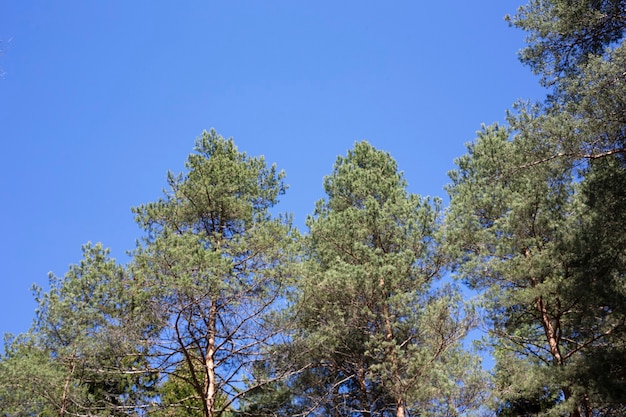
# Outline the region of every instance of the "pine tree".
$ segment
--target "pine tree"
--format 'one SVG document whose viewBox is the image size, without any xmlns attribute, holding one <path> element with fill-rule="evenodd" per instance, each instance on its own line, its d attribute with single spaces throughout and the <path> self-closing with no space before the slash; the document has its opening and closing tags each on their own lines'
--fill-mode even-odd
<svg viewBox="0 0 626 417">
<path fill-rule="evenodd" d="M 232 139 L 225 139 L 212 131 L 206 132 L 197 140 L 195 151 L 187 160 L 187 173 L 179 175 L 168 174 L 170 189 L 163 198 L 135 209 L 137 220 L 147 233 L 144 243 L 135 253 L 136 268 L 139 272 L 138 284 L 149 296 L 149 304 L 160 320 L 154 324 L 159 328 L 159 337 L 153 343 L 154 364 L 171 380 L 184 381 L 192 387 L 194 401 L 204 417 L 223 416 L 246 394 L 241 388 L 254 363 L 260 359 L 264 346 L 271 344 L 275 334 L 264 319 L 281 301 L 285 287 L 284 282 L 289 243 L 289 223 L 286 219 L 270 217 L 269 210 L 285 190 L 282 173 L 267 165 L 262 157 L 252 158 L 238 151 Z"/>
<path fill-rule="evenodd" d="M 311 366 L 293 382 L 294 389 L 301 387 L 298 401 L 314 415 L 357 416 L 455 415 L 460 410 L 474 407 L 480 398 L 477 388 L 483 382 L 475 371 L 476 360 L 461 349 L 460 342 L 466 335 L 473 319 L 463 311 L 458 293 L 446 285 L 435 291 L 431 286 L 441 275 L 444 261 L 436 240 L 440 203 L 407 192 L 405 180 L 390 155 L 377 150 L 366 142 L 358 142 L 346 157 L 338 157 L 332 174 L 324 179 L 324 186 L 328 198 L 317 203 L 314 215 L 307 220 L 311 232 L 307 244 L 307 263 L 299 284 L 301 294 L 296 307 L 298 325 L 293 343 L 307 353 Z"/>
<path fill-rule="evenodd" d="M 601 236 L 608 237 L 603 226 L 596 223 L 597 215 L 589 204 L 590 172 L 582 182 L 574 176 L 574 164 L 567 158 L 547 158 L 554 148 L 540 136 L 514 134 L 507 128 L 492 126 L 481 131 L 475 143 L 469 145 L 468 154 L 457 160 L 458 169 L 450 174 L 454 184 L 450 185 L 451 205 L 447 218 L 448 247 L 459 262 L 457 273 L 474 288 L 483 291 L 491 331 L 489 342 L 495 353 L 497 395 L 506 409 L 516 409 L 524 415 L 591 416 L 601 412 L 618 416 L 623 410 L 624 401 L 620 397 L 625 380 L 613 371 L 614 381 L 604 386 L 596 383 L 592 373 L 585 375 L 595 366 L 607 367 L 598 354 L 606 350 L 616 353 L 620 351 L 625 331 L 623 268 L 623 237 L 616 235 L 600 244 Z M 609 250 L 613 259 L 605 265 L 603 250 Z M 621 362 L 620 355 L 614 358 L 613 365 Z M 604 194 L 616 204 L 621 201 Z M 618 183 L 623 176 L 611 178 Z M 589 241 L 595 234 L 596 242 Z"/>
<path fill-rule="evenodd" d="M 624 286 L 626 247 L 622 232 L 626 227 L 624 192 L 626 161 L 626 94 L 624 29 L 626 25 L 624 1 L 531 0 L 509 21 L 530 33 L 520 59 L 538 74 L 550 92 L 544 102 L 532 105 L 521 104 L 508 116 L 509 127 L 485 127 L 451 175 L 453 182 L 449 190 L 452 201 L 448 217 L 448 241 L 459 263 L 458 274 L 474 287 L 483 291 L 491 328 L 490 343 L 494 346 L 500 415 L 610 416 L 623 415 L 626 403 L 624 366 L 625 310 Z"/>
<path fill-rule="evenodd" d="M 152 399 L 155 376 L 149 366 L 144 343 L 150 331 L 143 319 L 141 296 L 132 291 L 131 276 L 127 269 L 117 264 L 100 244 L 83 246 L 84 257 L 80 263 L 71 267 L 63 278 L 50 275 L 50 289 L 46 293 L 36 286 L 35 293 L 39 305 L 34 326 L 29 333 L 4 343 L 8 350 L 0 362 L 0 403 L 4 414 L 13 415 L 10 407 L 19 412 L 61 416 L 78 415 L 137 415 L 143 413 Z"/>
</svg>

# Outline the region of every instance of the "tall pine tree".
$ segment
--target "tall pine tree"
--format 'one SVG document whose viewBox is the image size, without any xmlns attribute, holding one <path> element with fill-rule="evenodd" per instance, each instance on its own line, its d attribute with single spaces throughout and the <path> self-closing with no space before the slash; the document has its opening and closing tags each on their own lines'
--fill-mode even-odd
<svg viewBox="0 0 626 417">
<path fill-rule="evenodd" d="M 238 151 L 232 139 L 225 139 L 212 131 L 203 133 L 196 143 L 195 152 L 188 157 L 186 174 L 167 176 L 170 188 L 163 199 L 135 208 L 137 220 L 147 233 L 144 243 L 135 253 L 138 284 L 149 296 L 149 302 L 159 321 L 155 323 L 159 330 L 159 337 L 153 343 L 154 364 L 174 383 L 182 382 L 190 387 L 179 392 L 192 392 L 192 398 L 180 398 L 180 404 L 189 407 L 192 402 L 206 417 L 225 416 L 245 394 L 244 381 L 266 345 L 270 344 L 275 334 L 267 325 L 265 318 L 280 301 L 284 290 L 284 273 L 289 245 L 289 224 L 285 219 L 272 217 L 269 212 L 285 189 L 282 172 L 268 166 L 262 157 L 250 157 Z M 169 396 L 169 404 L 175 406 L 176 401 Z"/>
<path fill-rule="evenodd" d="M 481 398 L 482 381 L 479 376 L 476 359 L 461 349 L 461 342 L 471 325 L 471 317 L 465 315 L 458 294 L 451 287 L 431 288 L 441 274 L 444 260 L 436 239 L 440 212 L 439 203 L 407 192 L 405 180 L 390 155 L 376 149 L 366 142 L 359 142 L 346 156 L 338 158 L 333 171 L 323 182 L 328 198 L 318 202 L 314 214 L 306 221 L 311 231 L 306 246 L 306 265 L 299 285 L 301 293 L 295 308 L 298 325 L 293 343 L 307 353 L 310 366 L 293 384 L 293 388 L 301 387 L 299 402 L 315 415 L 342 416 L 366 416 L 451 415 L 476 406 Z"/>
<path fill-rule="evenodd" d="M 626 246 L 622 231 L 626 229 L 624 190 L 626 178 L 626 93 L 624 29 L 626 25 L 624 1 L 531 0 L 509 21 L 528 32 L 528 46 L 521 52 L 521 59 L 539 75 L 550 93 L 543 103 L 519 106 L 509 117 L 509 127 L 485 127 L 464 157 L 458 159 L 449 190 L 452 201 L 448 217 L 448 242 L 459 263 L 458 273 L 474 287 L 483 291 L 491 327 L 490 341 L 496 351 L 496 377 L 501 415 L 610 416 L 623 415 L 626 405 L 626 379 L 624 374 L 626 306 L 625 275 Z"/>
</svg>

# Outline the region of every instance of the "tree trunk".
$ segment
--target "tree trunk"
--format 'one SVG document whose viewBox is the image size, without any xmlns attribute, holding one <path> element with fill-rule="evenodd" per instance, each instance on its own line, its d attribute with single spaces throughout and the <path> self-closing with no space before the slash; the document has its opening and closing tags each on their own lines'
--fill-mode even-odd
<svg viewBox="0 0 626 417">
<path fill-rule="evenodd" d="M 553 357 L 557 366 L 561 366 L 564 364 L 562 356 L 560 351 L 558 330 L 559 330 L 558 320 L 556 326 L 553 326 L 543 298 L 544 297 L 539 297 L 536 302 L 537 308 L 540 314 L 542 324 L 549 346 L 551 354 Z"/>
<path fill-rule="evenodd" d="M 216 392 L 215 373 L 215 340 L 217 317 L 217 308 L 214 302 L 211 305 L 209 312 L 209 325 L 207 337 L 207 346 L 205 358 L 205 367 L 206 371 L 204 392 L 205 392 L 203 417 L 215 417 L 215 396 Z"/>
<path fill-rule="evenodd" d="M 60 409 L 59 414 L 60 417 L 65 417 L 67 410 L 67 406 L 69 402 L 69 388 L 72 376 L 75 370 L 76 362 L 76 349 L 71 358 L 70 366 L 70 370 L 66 378 L 64 385 Z"/>
<path fill-rule="evenodd" d="M 564 360 L 560 350 L 560 321 L 557 316 L 554 325 L 553 323 L 543 297 L 539 296 L 536 301 L 536 307 L 539 314 L 541 323 L 547 340 L 550 352 L 554 360 L 555 365 L 559 367 L 564 366 Z M 562 389 L 564 401 L 567 401 L 571 396 L 571 391 L 567 386 Z M 571 417 L 582 417 L 582 413 L 580 411 L 580 407 L 577 406 L 569 415 Z M 538 284 L 538 280 L 534 276 L 531 279 L 532 286 L 534 287 Z M 530 258 L 530 252 L 527 248 L 524 254 L 526 258 Z"/>
<path fill-rule="evenodd" d="M 396 401 L 396 417 L 405 417 L 406 415 L 406 413 L 404 401 L 402 398 L 398 398 Z"/>
</svg>

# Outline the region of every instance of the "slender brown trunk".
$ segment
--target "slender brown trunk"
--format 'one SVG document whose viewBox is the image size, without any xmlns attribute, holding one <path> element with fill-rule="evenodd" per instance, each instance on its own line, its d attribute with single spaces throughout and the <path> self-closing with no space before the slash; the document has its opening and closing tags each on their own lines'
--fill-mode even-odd
<svg viewBox="0 0 626 417">
<path fill-rule="evenodd" d="M 65 381 L 63 391 L 61 402 L 61 406 L 59 412 L 59 417 L 64 417 L 67 411 L 67 407 L 69 400 L 69 388 L 72 376 L 75 370 L 76 362 L 76 354 L 75 351 L 72 355 L 70 365 L 70 369 Z"/>
<path fill-rule="evenodd" d="M 404 401 L 402 398 L 398 398 L 396 401 L 396 417 L 405 417 L 406 415 L 406 413 Z"/>
<path fill-rule="evenodd" d="M 215 417 L 215 395 L 216 391 L 215 374 L 215 340 L 217 317 L 217 308 L 214 302 L 212 303 L 209 312 L 209 325 L 207 339 L 207 346 L 205 358 L 205 367 L 206 371 L 204 391 L 205 393 L 203 417 Z"/>
<path fill-rule="evenodd" d="M 542 325 L 548 342 L 551 354 L 558 366 L 563 366 L 563 359 L 560 352 L 559 339 L 557 332 L 558 330 L 558 322 L 556 329 L 552 323 L 543 298 L 540 296 L 536 302 L 537 309 L 540 313 Z"/>
<path fill-rule="evenodd" d="M 560 338 L 559 334 L 560 328 L 560 323 L 557 318 L 554 324 L 553 324 L 544 299 L 543 296 L 539 296 L 536 301 L 536 307 L 539 314 L 541 323 L 547 340 L 550 352 L 554 360 L 555 365 L 559 367 L 564 366 L 564 360 L 560 350 Z M 564 401 L 566 401 L 571 398 L 572 394 L 569 387 L 563 387 L 562 389 Z M 582 417 L 582 414 L 578 405 L 569 415 L 569 417 Z M 538 284 L 538 280 L 534 276 L 531 280 L 533 287 Z M 530 252 L 527 248 L 525 252 L 525 257 L 530 257 Z"/>
<path fill-rule="evenodd" d="M 564 366 L 564 360 L 560 352 L 559 337 L 557 333 L 559 329 L 559 324 L 558 319 L 555 325 L 553 325 L 542 296 L 537 299 L 536 305 L 541 317 L 542 324 L 550 350 L 550 352 L 554 359 L 556 366 L 560 367 Z M 566 401 L 571 398 L 572 394 L 570 389 L 567 387 L 562 388 L 564 400 Z M 570 413 L 570 417 L 582 417 L 582 414 L 578 406 Z"/>
</svg>

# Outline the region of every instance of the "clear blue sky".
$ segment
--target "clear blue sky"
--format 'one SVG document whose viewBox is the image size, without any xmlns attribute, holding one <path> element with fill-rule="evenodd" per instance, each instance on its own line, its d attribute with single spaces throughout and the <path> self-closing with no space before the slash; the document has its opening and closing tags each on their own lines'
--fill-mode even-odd
<svg viewBox="0 0 626 417">
<path fill-rule="evenodd" d="M 159 198 L 167 170 L 180 171 L 197 135 L 213 127 L 226 138 L 232 136 L 241 151 L 264 156 L 286 172 L 290 189 L 278 209 L 293 213 L 299 227 L 322 195 L 322 178 L 329 173 L 336 158 L 362 138 L 393 155 L 407 178 L 412 193 L 443 196 L 448 172 L 481 125 L 504 120 L 505 112 L 518 98 L 535 99 L 543 96 L 535 77 L 517 61 L 516 53 L 523 45 L 524 34 L 503 22 L 504 14 L 514 13 L 519 3 L 501 0 L 432 2 L 414 1 L 205 0 L 176 2 L 148 0 L 64 1 L 7 0 L 0 3 L 0 37 L 4 51 L 0 64 L 6 74 L 0 80 L 1 199 L 0 224 L 0 333 L 27 331 L 36 308 L 29 288 L 34 282 L 46 287 L 49 270 L 61 277 L 81 256 L 81 244 L 102 241 L 121 262 L 140 234 L 129 208 Z"/>
</svg>

